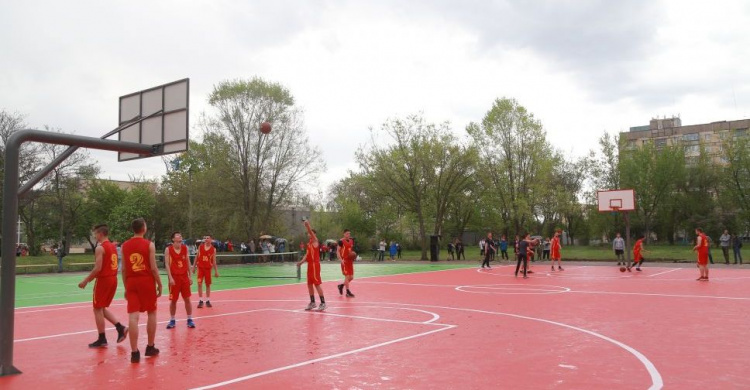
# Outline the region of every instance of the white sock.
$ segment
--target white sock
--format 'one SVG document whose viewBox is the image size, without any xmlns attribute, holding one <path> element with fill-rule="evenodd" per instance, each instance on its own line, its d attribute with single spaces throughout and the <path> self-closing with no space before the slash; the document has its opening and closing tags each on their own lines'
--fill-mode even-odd
<svg viewBox="0 0 750 390">
<path fill-rule="evenodd" d="M 175 321 L 175 317 L 173 316 L 171 316 L 171 321 Z"/>
</svg>

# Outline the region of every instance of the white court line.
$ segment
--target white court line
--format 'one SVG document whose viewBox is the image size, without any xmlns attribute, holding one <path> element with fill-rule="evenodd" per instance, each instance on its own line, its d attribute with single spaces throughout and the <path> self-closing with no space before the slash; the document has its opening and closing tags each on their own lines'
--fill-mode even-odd
<svg viewBox="0 0 750 390">
<path fill-rule="evenodd" d="M 441 318 L 438 314 L 429 311 L 417 309 L 410 308 L 396 307 L 374 306 L 363 306 L 357 305 L 357 308 L 379 308 L 384 309 L 403 310 L 407 310 L 419 312 L 433 316 L 432 319 L 420 323 L 424 324 L 429 324 L 434 322 Z M 346 307 L 329 307 L 326 309 L 342 309 Z"/>
<path fill-rule="evenodd" d="M 571 290 L 570 293 L 595 294 L 618 295 L 626 295 L 649 296 L 664 297 L 687 298 L 698 298 L 713 299 L 736 300 L 750 300 L 750 297 L 734 297 L 716 296 L 694 295 L 667 294 L 653 293 L 618 292 L 602 291 L 583 291 Z"/>
<path fill-rule="evenodd" d="M 294 313 L 300 314 L 317 315 L 338 317 L 360 319 L 371 320 L 376 321 L 398 323 L 402 323 L 418 325 L 428 325 L 445 326 L 448 324 L 442 324 L 430 322 L 412 321 L 370 317 L 339 314 L 311 310 L 309 311 L 302 309 L 291 310 L 279 309 L 269 309 L 269 311 L 276 311 Z M 434 317 L 436 314 L 432 313 Z"/>
<path fill-rule="evenodd" d="M 454 285 L 429 284 L 412 283 L 400 282 L 388 282 L 368 281 L 363 281 L 362 284 L 375 284 L 398 285 L 416 286 L 433 287 L 446 287 L 453 288 L 456 286 Z"/>
<path fill-rule="evenodd" d="M 457 325 L 443 325 L 442 328 L 429 331 L 369 346 L 353 350 L 327 356 L 277 368 L 256 373 L 222 382 L 200 387 L 193 388 L 193 390 L 204 390 L 211 389 L 232 384 L 267 375 L 292 369 L 320 362 L 359 353 L 397 343 L 425 336 L 435 333 L 455 328 Z"/>
<path fill-rule="evenodd" d="M 648 275 L 648 277 L 652 277 L 677 271 L 683 269 L 681 268 L 676 268 L 672 269 L 665 271 L 650 275 Z"/>
<path fill-rule="evenodd" d="M 488 286 L 480 285 L 465 285 L 456 287 L 455 290 L 461 292 L 479 294 L 513 295 L 540 295 L 559 294 L 569 292 L 570 288 L 558 286 L 552 286 L 560 288 L 556 290 L 540 289 L 532 288 L 538 286 L 542 287 L 546 285 L 527 286 L 521 285 L 492 285 Z M 472 291 L 466 289 L 476 288 L 476 289 L 499 290 L 502 292 L 492 292 Z M 509 290 L 522 290 L 518 292 L 503 292 Z M 491 286 L 513 286 L 509 288 L 495 287 Z"/>
</svg>

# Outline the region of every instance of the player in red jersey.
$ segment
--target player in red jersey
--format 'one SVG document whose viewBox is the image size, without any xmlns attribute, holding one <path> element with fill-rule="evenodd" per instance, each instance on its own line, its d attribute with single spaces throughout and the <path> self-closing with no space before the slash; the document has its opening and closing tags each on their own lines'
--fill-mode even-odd
<svg viewBox="0 0 750 390">
<path fill-rule="evenodd" d="M 561 253 L 560 234 L 559 230 L 555 232 L 550 244 L 551 270 L 554 271 L 554 264 L 556 260 L 558 264 L 558 270 L 561 271 L 565 270 L 561 266 Z"/>
<path fill-rule="evenodd" d="M 175 317 L 177 304 L 180 294 L 184 300 L 187 316 L 187 328 L 196 328 L 192 318 L 192 305 L 190 300 L 192 280 L 192 267 L 189 259 L 188 248 L 182 243 L 182 237 L 180 232 L 173 232 L 171 237 L 173 243 L 165 249 L 165 265 L 167 272 L 169 283 L 169 289 L 170 311 L 171 318 L 166 329 L 171 329 L 175 327 L 176 323 Z"/>
<path fill-rule="evenodd" d="M 354 277 L 354 266 L 353 264 L 354 260 L 350 256 L 352 253 L 352 249 L 354 245 L 354 241 L 351 237 L 350 230 L 345 229 L 343 238 L 339 240 L 337 253 L 341 262 L 342 273 L 345 281 L 337 286 L 341 296 L 343 293 L 343 289 L 346 288 L 346 296 L 349 297 L 354 298 L 355 296 L 350 290 L 349 286 Z"/>
<path fill-rule="evenodd" d="M 117 281 L 118 259 L 116 247 L 108 240 L 109 226 L 101 224 L 93 227 L 93 233 L 99 245 L 95 250 L 95 265 L 91 273 L 78 284 L 79 288 L 84 289 L 91 280 L 96 280 L 93 291 L 93 308 L 96 326 L 99 335 L 98 340 L 88 345 L 90 348 L 105 347 L 107 343 L 105 332 L 105 319 L 115 325 L 118 334 L 117 343 L 122 342 L 127 336 L 128 328 L 122 325 L 108 309 L 117 290 Z"/>
<path fill-rule="evenodd" d="M 641 271 L 640 267 L 645 260 L 642 254 L 646 251 L 643 247 L 643 242 L 646 236 L 640 235 L 638 240 L 634 243 L 633 252 L 634 259 L 632 264 L 627 267 L 627 269 L 630 273 L 632 267 L 635 266 L 637 271 Z"/>
<path fill-rule="evenodd" d="M 205 280 L 206 290 L 206 307 L 212 307 L 210 300 L 210 287 L 212 283 L 211 270 L 213 268 L 215 277 L 219 277 L 218 269 L 216 261 L 216 250 L 212 244 L 212 237 L 208 235 L 204 237 L 203 244 L 199 246 L 199 252 L 195 262 L 194 273 L 197 272 L 197 277 L 199 301 L 197 308 L 201 308 L 205 305 L 202 299 L 203 295 L 202 286 Z"/>
<path fill-rule="evenodd" d="M 696 246 L 692 249 L 697 252 L 697 265 L 700 271 L 700 277 L 695 280 L 702 281 L 709 281 L 708 273 L 709 274 L 708 270 L 709 256 L 708 258 L 709 244 L 708 239 L 701 228 L 696 228 L 695 232 L 697 237 L 696 238 Z"/>
<path fill-rule="evenodd" d="M 310 303 L 305 310 L 312 310 L 316 308 L 314 290 L 317 290 L 321 303 L 317 310 L 322 311 L 327 308 L 321 284 L 322 282 L 320 274 L 320 254 L 319 249 L 320 245 L 316 236 L 316 232 L 311 227 L 309 221 L 304 220 L 304 223 L 309 239 L 305 258 L 301 260 L 296 264 L 300 267 L 302 263 L 306 262 L 308 263 L 307 272 L 307 284 L 310 297 Z"/>
<path fill-rule="evenodd" d="M 144 218 L 138 218 L 132 222 L 131 226 L 134 236 L 121 245 L 123 256 L 122 276 L 125 287 L 125 295 L 127 302 L 127 310 L 129 314 L 129 333 L 131 348 L 131 362 L 136 363 L 140 361 L 140 352 L 137 348 L 139 312 L 147 312 L 147 334 L 148 338 L 145 356 L 155 356 L 159 354 L 159 350 L 154 345 L 157 318 L 156 317 L 157 298 L 161 296 L 162 290 L 162 284 L 156 263 L 154 243 L 143 237 L 148 229 Z"/>
</svg>

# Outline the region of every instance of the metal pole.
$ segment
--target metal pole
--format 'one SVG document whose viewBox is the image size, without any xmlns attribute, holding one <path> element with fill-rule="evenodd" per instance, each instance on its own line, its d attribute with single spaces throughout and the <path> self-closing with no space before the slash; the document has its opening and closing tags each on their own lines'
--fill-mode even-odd
<svg viewBox="0 0 750 390">
<path fill-rule="evenodd" d="M 19 156 L 21 145 L 25 142 L 36 142 L 67 145 L 114 151 L 118 151 L 148 155 L 154 154 L 154 148 L 150 145 L 101 139 L 35 130 L 20 130 L 11 135 L 7 140 L 5 154 L 5 170 L 3 200 L 3 212 L 2 229 L 3 239 L 1 244 L 2 256 L 0 272 L 0 376 L 16 374 L 21 372 L 13 366 L 13 357 L 16 261 L 15 252 L 15 244 L 18 239 L 15 233 L 15 223 L 18 218 Z"/>
<path fill-rule="evenodd" d="M 628 211 L 624 211 L 625 231 L 625 236 L 626 244 L 625 246 L 626 258 L 628 265 L 629 267 L 630 265 L 631 260 L 630 243 L 630 228 L 629 213 Z"/>
<path fill-rule="evenodd" d="M 64 151 L 56 158 L 38 172 L 23 185 L 18 191 L 18 195 L 22 198 L 39 182 L 76 151 L 80 146 L 73 145 Z M 138 119 L 130 122 L 125 123 L 100 137 L 100 139 L 105 139 L 113 135 L 118 133 L 125 128 L 141 122 L 162 113 L 162 111 L 160 110 L 155 113 L 143 118 Z"/>
</svg>

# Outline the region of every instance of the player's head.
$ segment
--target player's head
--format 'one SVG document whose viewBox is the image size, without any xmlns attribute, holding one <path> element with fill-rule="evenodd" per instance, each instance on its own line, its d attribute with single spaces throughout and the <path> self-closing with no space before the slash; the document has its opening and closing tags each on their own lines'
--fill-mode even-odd
<svg viewBox="0 0 750 390">
<path fill-rule="evenodd" d="M 641 240 L 645 238 L 645 235 L 643 234 L 639 234 L 638 237 L 639 240 Z"/>
<path fill-rule="evenodd" d="M 147 230 L 147 226 L 146 221 L 142 218 L 138 218 L 134 220 L 133 220 L 131 224 L 131 230 L 132 230 L 134 234 L 139 235 L 145 234 Z"/>
<path fill-rule="evenodd" d="M 618 238 L 622 237 L 621 236 L 621 235 L 618 231 L 616 234 L 617 239 Z"/>
<path fill-rule="evenodd" d="M 492 239 L 492 232 L 487 232 L 487 238 Z"/>
<path fill-rule="evenodd" d="M 696 234 L 700 234 L 703 233 L 703 229 L 701 228 L 696 228 L 695 230 Z"/>
<path fill-rule="evenodd" d="M 524 233 L 523 237 L 525 238 L 523 239 L 529 239 L 530 237 L 530 233 L 526 232 L 528 233 Z"/>
<path fill-rule="evenodd" d="M 105 224 L 101 224 L 93 227 L 92 231 L 97 241 L 102 241 L 102 240 L 107 238 L 109 233 L 109 229 L 107 225 Z"/>
<path fill-rule="evenodd" d="M 181 232 L 178 231 L 174 231 L 171 235 L 171 239 L 174 244 L 178 244 L 182 242 L 182 237 Z"/>
<path fill-rule="evenodd" d="M 350 239 L 351 234 L 349 229 L 344 229 L 343 232 L 344 237 L 348 239 L 349 237 Z"/>
</svg>

